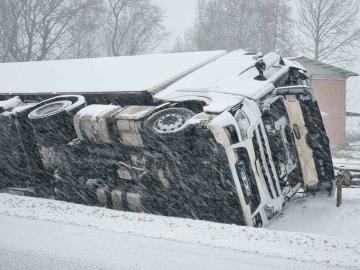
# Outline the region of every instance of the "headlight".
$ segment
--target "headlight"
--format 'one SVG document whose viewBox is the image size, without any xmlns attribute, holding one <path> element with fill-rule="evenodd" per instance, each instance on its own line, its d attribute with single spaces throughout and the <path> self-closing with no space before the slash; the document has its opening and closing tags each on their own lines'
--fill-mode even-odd
<svg viewBox="0 0 360 270">
<path fill-rule="evenodd" d="M 235 118 L 238 124 L 240 131 L 242 139 L 244 140 L 248 139 L 247 131 L 250 125 L 250 121 L 249 120 L 245 113 L 241 110 L 238 110 L 235 115 Z"/>
</svg>

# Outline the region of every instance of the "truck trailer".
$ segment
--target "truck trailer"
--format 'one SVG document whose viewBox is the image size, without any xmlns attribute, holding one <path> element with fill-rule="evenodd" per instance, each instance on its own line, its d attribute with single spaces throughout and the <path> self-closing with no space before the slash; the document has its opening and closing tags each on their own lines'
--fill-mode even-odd
<svg viewBox="0 0 360 270">
<path fill-rule="evenodd" d="M 179 53 L 84 59 L 0 64 L 0 190 L 122 210 L 260 227 L 268 223 L 294 194 L 300 191 L 305 193 L 332 192 L 335 179 L 329 143 L 315 95 L 310 87 L 305 68 L 298 63 L 274 53 L 264 55 L 239 50 L 231 52 L 223 51 Z"/>
</svg>

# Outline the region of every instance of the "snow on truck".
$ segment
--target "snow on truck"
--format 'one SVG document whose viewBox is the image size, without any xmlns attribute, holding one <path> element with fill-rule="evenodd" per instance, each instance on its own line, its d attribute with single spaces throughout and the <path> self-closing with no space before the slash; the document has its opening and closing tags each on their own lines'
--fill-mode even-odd
<svg viewBox="0 0 360 270">
<path fill-rule="evenodd" d="M 301 189 L 305 192 L 333 191 L 334 174 L 329 143 L 315 97 L 308 83 L 305 69 L 297 63 L 273 53 L 262 56 L 240 50 L 232 52 L 219 51 L 53 61 L 0 64 L 0 188 L 8 192 L 15 192 L 91 205 L 97 205 L 123 210 L 197 219 L 259 227 L 269 222 L 291 196 Z"/>
</svg>

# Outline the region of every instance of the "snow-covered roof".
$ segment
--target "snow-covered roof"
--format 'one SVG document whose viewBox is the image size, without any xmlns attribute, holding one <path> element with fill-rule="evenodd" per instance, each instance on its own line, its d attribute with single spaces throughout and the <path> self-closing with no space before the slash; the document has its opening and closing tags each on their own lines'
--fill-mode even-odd
<svg viewBox="0 0 360 270">
<path fill-rule="evenodd" d="M 227 51 L 209 51 L 205 52 L 175 53 L 132 56 L 99 58 L 45 61 L 39 62 L 32 62 L 10 63 L 0 64 L 0 93 L 5 94 L 27 94 L 31 93 L 42 94 L 82 93 L 136 91 L 156 91 L 166 86 L 187 74 L 225 54 Z"/>
<path fill-rule="evenodd" d="M 309 75 L 315 78 L 343 78 L 345 79 L 351 77 L 359 76 L 360 75 L 356 73 L 349 70 L 332 65 L 324 63 L 320 61 L 316 61 L 313 59 L 303 56 L 299 56 L 297 57 L 287 58 L 290 60 L 296 61 L 303 65 L 307 70 Z"/>
</svg>

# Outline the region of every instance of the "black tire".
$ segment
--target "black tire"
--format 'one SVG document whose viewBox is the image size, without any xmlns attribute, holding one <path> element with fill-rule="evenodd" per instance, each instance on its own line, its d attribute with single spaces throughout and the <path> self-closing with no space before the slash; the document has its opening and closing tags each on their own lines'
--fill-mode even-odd
<svg viewBox="0 0 360 270">
<path fill-rule="evenodd" d="M 73 116 L 80 110 L 86 106 L 86 102 L 84 96 L 72 95 L 68 95 L 64 96 L 59 96 L 44 101 L 38 104 L 28 115 L 28 120 L 34 131 L 38 144 L 48 147 L 69 143 L 77 137 L 73 123 Z"/>
<path fill-rule="evenodd" d="M 184 108 L 169 108 L 162 110 L 155 113 L 145 120 L 144 125 L 145 129 L 149 131 L 154 134 L 162 136 L 171 135 L 175 135 L 181 133 L 185 131 L 187 126 L 186 122 L 196 114 L 192 111 Z"/>
</svg>

